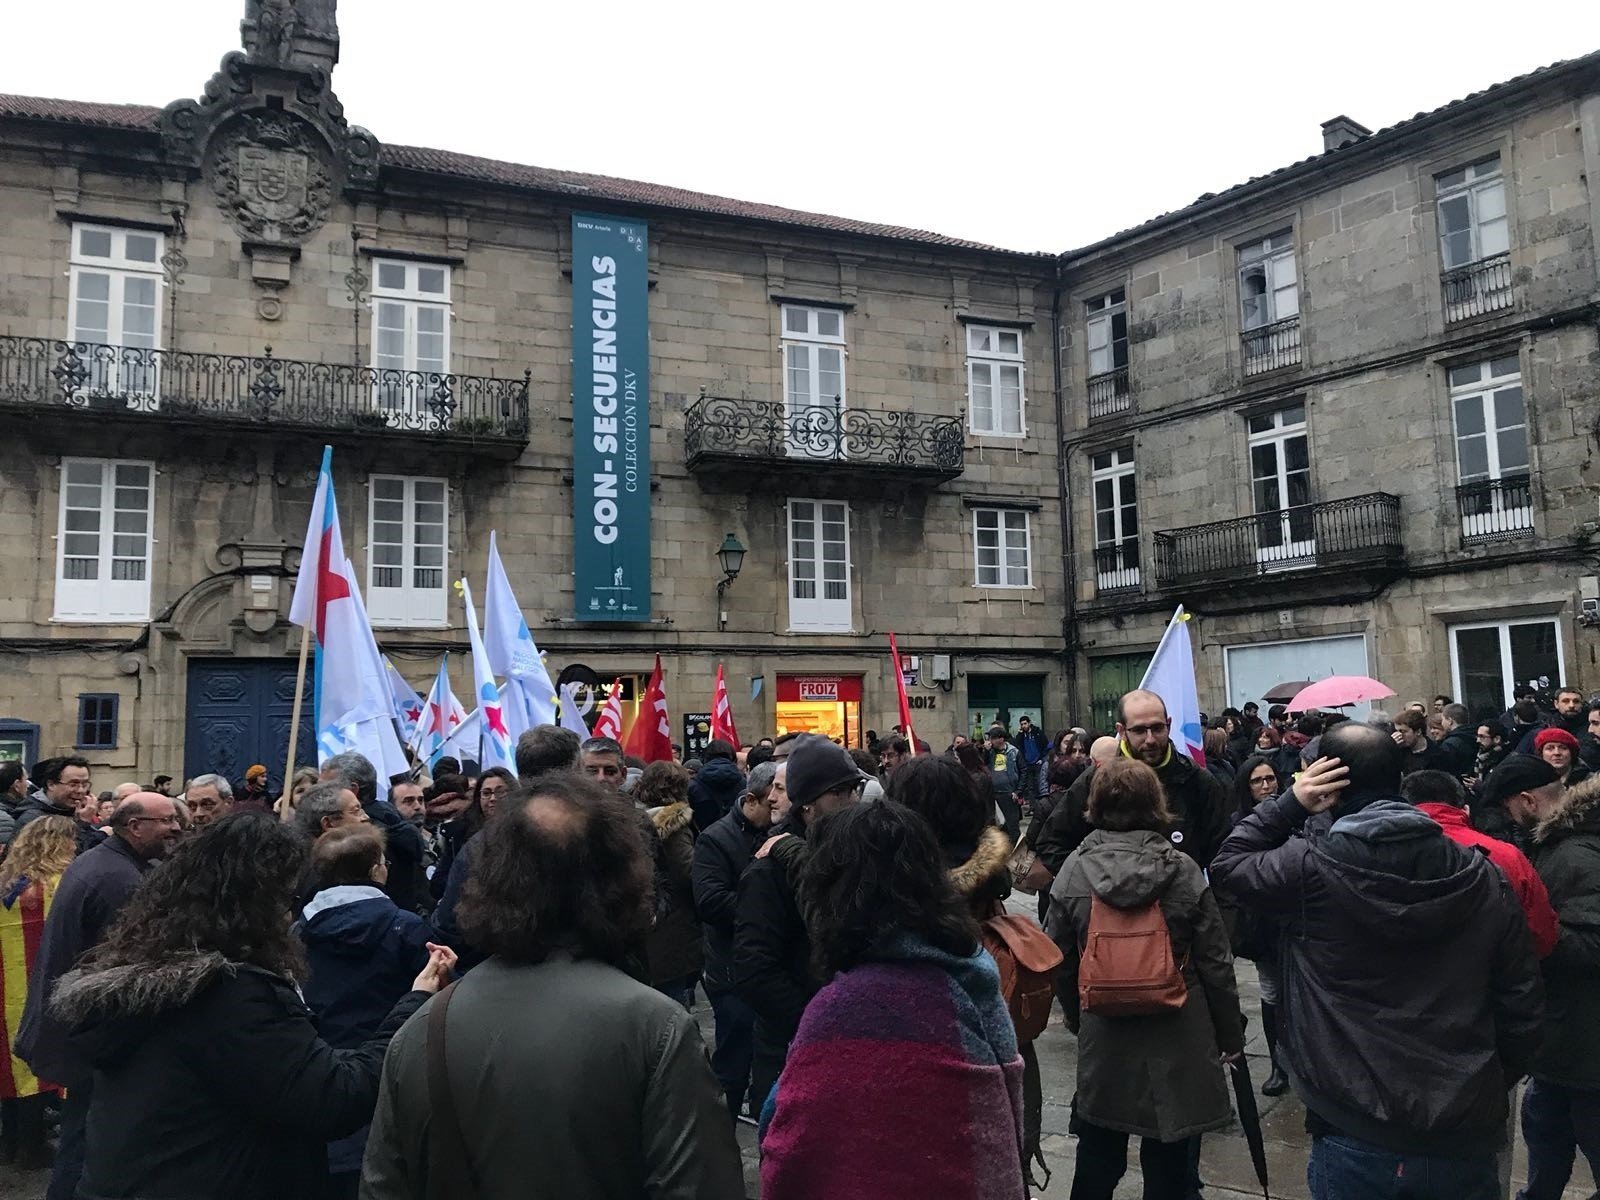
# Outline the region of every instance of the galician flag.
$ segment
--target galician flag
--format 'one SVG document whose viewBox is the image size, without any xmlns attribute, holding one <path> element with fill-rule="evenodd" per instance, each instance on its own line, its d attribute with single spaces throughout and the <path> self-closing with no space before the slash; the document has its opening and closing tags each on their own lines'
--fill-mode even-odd
<svg viewBox="0 0 1600 1200">
<path fill-rule="evenodd" d="M 526 730 L 540 724 L 555 724 L 557 695 L 513 592 L 498 552 L 495 532 L 491 531 L 489 549 L 483 636 L 490 669 L 505 680 L 502 693 L 507 728 L 513 743 Z"/>
<path fill-rule="evenodd" d="M 664 691 L 661 661 L 658 653 L 651 677 L 636 720 L 629 734 L 624 752 L 635 756 L 647 763 L 672 760 L 671 728 L 667 702 Z"/>
<path fill-rule="evenodd" d="M 621 685 L 621 677 L 613 681 L 603 706 L 601 714 L 594 727 L 593 737 L 607 737 L 620 743 L 622 735 L 622 715 L 620 695 Z"/>
<path fill-rule="evenodd" d="M 1205 757 L 1193 655 L 1188 628 L 1189 614 L 1179 605 L 1164 634 L 1140 684 L 1140 688 L 1155 693 L 1164 701 L 1171 724 L 1171 738 L 1174 746 L 1197 765 L 1205 766 Z"/>
<path fill-rule="evenodd" d="M 561 686 L 560 693 L 559 723 L 561 727 L 570 730 L 584 740 L 593 736 L 580 711 L 576 693 L 576 683 L 569 683 Z"/>
<path fill-rule="evenodd" d="M 402 739 L 408 743 L 412 742 L 418 722 L 423 714 L 423 701 L 385 655 L 384 664 L 391 695 L 395 719 L 399 725 Z"/>
<path fill-rule="evenodd" d="M 361 598 L 354 572 L 344 554 L 331 473 L 331 446 L 325 448 L 290 612 L 290 621 L 313 631 L 316 639 L 315 710 L 316 737 L 320 762 L 344 751 L 356 751 L 371 760 L 378 775 L 378 798 L 386 797 L 388 779 L 409 769 L 395 731 L 393 698 L 383 658 L 379 652 Z"/>
<path fill-rule="evenodd" d="M 737 750 L 741 745 L 734 722 L 725 682 L 723 663 L 719 662 L 716 675 L 711 726 L 711 735 L 714 740 L 719 739 L 729 743 Z"/>
<path fill-rule="evenodd" d="M 448 676 L 448 655 L 446 653 L 417 721 L 409 743 L 413 752 L 431 768 L 446 751 L 446 745 L 462 726 L 466 715 L 460 703 L 453 693 Z"/>
<path fill-rule="evenodd" d="M 465 606 L 467 624 L 473 659 L 475 695 L 478 701 L 478 713 L 481 724 L 479 768 L 503 767 L 515 773 L 514 743 L 506 723 L 504 708 L 480 634 L 469 584 L 464 577 L 459 583 Z"/>
</svg>

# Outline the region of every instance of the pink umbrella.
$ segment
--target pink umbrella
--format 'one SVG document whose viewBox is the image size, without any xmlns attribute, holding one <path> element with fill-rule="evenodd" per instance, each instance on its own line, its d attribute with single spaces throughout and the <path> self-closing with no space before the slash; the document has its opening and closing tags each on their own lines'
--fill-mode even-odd
<svg viewBox="0 0 1600 1200">
<path fill-rule="evenodd" d="M 1395 692 L 1380 681 L 1364 676 L 1333 676 L 1311 684 L 1300 691 L 1286 705 L 1290 711 L 1303 712 L 1316 708 L 1335 708 L 1362 702 L 1394 696 Z"/>
</svg>

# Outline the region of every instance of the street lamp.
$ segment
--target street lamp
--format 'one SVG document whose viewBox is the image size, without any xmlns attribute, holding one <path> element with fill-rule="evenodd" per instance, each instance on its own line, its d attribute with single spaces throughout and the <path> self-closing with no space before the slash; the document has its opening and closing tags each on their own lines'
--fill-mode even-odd
<svg viewBox="0 0 1600 1200">
<path fill-rule="evenodd" d="M 724 593 L 740 572 L 746 549 L 730 531 L 716 554 L 723 576 L 717 585 L 717 601 L 719 630 L 726 629 L 727 613 L 722 607 Z"/>
</svg>

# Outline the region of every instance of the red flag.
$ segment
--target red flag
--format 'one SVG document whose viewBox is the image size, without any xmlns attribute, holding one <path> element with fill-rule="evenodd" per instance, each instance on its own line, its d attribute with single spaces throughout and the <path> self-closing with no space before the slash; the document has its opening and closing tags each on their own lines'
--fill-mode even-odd
<svg viewBox="0 0 1600 1200">
<path fill-rule="evenodd" d="M 647 763 L 658 761 L 671 761 L 673 757 L 670 723 L 666 698 L 664 693 L 661 661 L 658 653 L 650 680 L 637 717 L 629 733 L 624 752 L 635 756 Z"/>
<path fill-rule="evenodd" d="M 742 746 L 736 730 L 725 684 L 723 664 L 718 663 L 715 685 L 711 731 L 712 738 L 726 741 L 737 750 Z"/>
<path fill-rule="evenodd" d="M 620 741 L 622 733 L 621 726 L 622 718 L 620 696 L 621 678 L 614 680 L 592 732 L 593 737 L 605 737 Z"/>
<path fill-rule="evenodd" d="M 913 730 L 911 712 L 895 636 L 891 631 L 889 639 L 897 693 L 900 723 L 913 755 L 921 752 Z"/>
</svg>

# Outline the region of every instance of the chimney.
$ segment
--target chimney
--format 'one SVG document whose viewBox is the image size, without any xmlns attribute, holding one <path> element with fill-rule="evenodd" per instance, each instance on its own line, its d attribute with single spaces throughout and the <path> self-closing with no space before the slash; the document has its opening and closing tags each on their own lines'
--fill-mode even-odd
<svg viewBox="0 0 1600 1200">
<path fill-rule="evenodd" d="M 1335 151 L 1370 136 L 1372 131 L 1344 115 L 1339 115 L 1321 124 L 1325 152 Z"/>
</svg>

